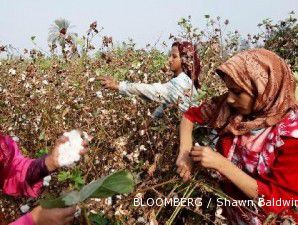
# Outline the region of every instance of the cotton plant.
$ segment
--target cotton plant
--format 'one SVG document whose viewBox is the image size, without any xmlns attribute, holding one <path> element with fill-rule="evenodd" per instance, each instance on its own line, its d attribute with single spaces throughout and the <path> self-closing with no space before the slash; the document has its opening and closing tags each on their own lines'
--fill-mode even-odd
<svg viewBox="0 0 298 225">
<path fill-rule="evenodd" d="M 12 68 L 10 68 L 8 72 L 8 73 L 12 75 L 16 75 L 16 70 Z"/>
<path fill-rule="evenodd" d="M 40 204 L 45 208 L 61 208 L 79 204 L 84 207 L 84 203 L 87 199 L 94 198 L 106 198 L 106 202 L 109 206 L 112 202 L 110 197 L 116 195 L 123 194 L 127 194 L 131 193 L 134 189 L 135 183 L 133 176 L 130 172 L 123 170 L 121 171 L 117 171 L 107 176 L 97 179 L 86 185 L 82 187 L 80 191 L 75 190 L 65 194 L 55 199 L 47 198 L 49 199 L 44 199 L 40 200 Z"/>
</svg>

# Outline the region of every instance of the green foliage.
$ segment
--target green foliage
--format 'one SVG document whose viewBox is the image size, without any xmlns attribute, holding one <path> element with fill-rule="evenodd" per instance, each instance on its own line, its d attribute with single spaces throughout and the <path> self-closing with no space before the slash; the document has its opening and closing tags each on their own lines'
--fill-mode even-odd
<svg viewBox="0 0 298 225">
<path fill-rule="evenodd" d="M 46 59 L 45 58 L 41 59 L 38 59 L 36 62 L 37 66 L 38 64 L 39 69 L 45 72 L 49 70 L 52 66 L 52 63 L 50 59 Z"/>
<path fill-rule="evenodd" d="M 129 193 L 133 191 L 134 187 L 134 183 L 132 174 L 126 171 L 120 171 L 112 174 L 103 178 L 96 180 L 83 187 L 80 191 L 73 191 L 67 194 L 55 199 L 51 199 L 41 200 L 40 203 L 44 208 L 60 208 L 69 206 L 80 203 L 84 201 L 89 198 L 104 198 L 109 197 L 116 194 L 120 194 Z"/>
<path fill-rule="evenodd" d="M 41 149 L 34 154 L 35 157 L 38 158 L 43 156 L 47 154 L 49 153 L 47 152 L 49 152 L 47 148 L 43 149 Z"/>
<path fill-rule="evenodd" d="M 114 221 L 106 217 L 104 214 L 100 213 L 91 213 L 89 216 L 89 221 L 90 221 L 92 225 L 121 225 L 123 224 L 119 221 Z"/>
<path fill-rule="evenodd" d="M 181 34 L 180 32 L 179 36 L 181 39 L 190 41 L 194 43 L 197 43 L 200 39 L 202 35 L 202 32 L 200 32 L 199 28 L 193 26 L 191 18 L 191 16 L 188 16 L 188 18 L 182 18 L 178 21 L 178 25 L 179 25 L 181 29 Z"/>
<path fill-rule="evenodd" d="M 298 70 L 298 26 L 297 19 L 294 12 L 289 13 L 289 17 L 276 23 L 269 19 L 265 19 L 258 25 L 263 31 L 259 34 L 253 37 L 253 43 L 260 43 L 257 41 L 262 40 L 264 43 L 264 47 L 267 49 L 275 52 L 288 62 L 291 66 L 293 70 Z"/>
<path fill-rule="evenodd" d="M 75 189 L 77 190 L 81 189 L 85 182 L 82 176 L 82 172 L 79 169 L 75 169 L 71 171 L 63 171 L 59 172 L 58 177 L 58 181 L 62 182 L 69 181 L 73 184 Z"/>
<path fill-rule="evenodd" d="M 110 225 L 110 222 L 108 218 L 106 218 L 104 214 L 96 214 L 92 213 L 89 215 L 89 219 L 92 224 L 97 225 Z"/>
</svg>

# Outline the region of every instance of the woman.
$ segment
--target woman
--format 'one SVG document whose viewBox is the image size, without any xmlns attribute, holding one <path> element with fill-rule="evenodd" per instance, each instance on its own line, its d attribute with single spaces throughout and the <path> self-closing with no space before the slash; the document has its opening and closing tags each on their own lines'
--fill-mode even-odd
<svg viewBox="0 0 298 225">
<path fill-rule="evenodd" d="M 295 212 L 295 202 L 297 208 L 298 198 L 298 148 L 298 116 L 297 103 L 295 99 L 295 82 L 292 72 L 283 60 L 274 53 L 264 49 L 255 49 L 239 53 L 220 66 L 216 71 L 227 85 L 228 93 L 213 99 L 209 102 L 198 107 L 192 107 L 185 113 L 181 122 L 180 133 L 180 151 L 177 160 L 178 172 L 185 181 L 190 178 L 192 167 L 197 164 L 218 171 L 223 177 L 222 188 L 227 194 L 235 199 L 256 199 L 263 211 L 258 211 L 259 216 L 249 211 L 241 211 L 236 207 L 225 207 L 226 217 L 234 224 L 262 224 L 270 212 L 285 218 L 298 220 L 298 216 Z M 219 132 L 219 140 L 216 147 L 217 153 L 208 146 L 192 147 L 192 131 L 194 122 L 208 125 Z M 277 200 L 284 200 L 280 205 Z"/>
<path fill-rule="evenodd" d="M 186 111 L 192 104 L 192 97 L 197 94 L 197 88 L 199 88 L 200 61 L 194 46 L 189 42 L 174 42 L 172 45 L 171 54 L 169 58 L 169 62 L 171 71 L 174 72 L 174 78 L 164 84 L 158 83 L 149 84 L 139 83 L 130 83 L 126 81 L 119 82 L 111 77 L 102 77 L 101 80 L 102 84 L 107 88 L 117 90 L 122 94 L 129 96 L 133 95 L 137 95 L 163 104 L 153 112 L 153 117 L 162 117 L 163 111 L 170 103 L 178 104 L 179 108 L 182 112 Z"/>
<path fill-rule="evenodd" d="M 59 168 L 58 157 L 58 147 L 69 139 L 63 136 L 58 139 L 55 146 L 50 154 L 38 159 L 32 159 L 24 157 L 21 153 L 17 145 L 10 136 L 5 136 L 0 133 L 0 187 L 6 195 L 19 196 L 21 195 L 31 197 L 37 197 L 43 184 L 43 178 Z M 10 225 L 66 225 L 71 224 L 74 217 L 75 209 L 74 207 L 59 209 L 44 209 L 39 206 L 32 210 L 32 212 L 26 214 Z M 84 154 L 85 150 L 80 153 Z"/>
</svg>

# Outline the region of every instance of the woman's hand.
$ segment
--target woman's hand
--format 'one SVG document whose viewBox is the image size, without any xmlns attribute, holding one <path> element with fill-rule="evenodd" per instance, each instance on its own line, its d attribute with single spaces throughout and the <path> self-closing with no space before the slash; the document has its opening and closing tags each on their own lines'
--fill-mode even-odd
<svg viewBox="0 0 298 225">
<path fill-rule="evenodd" d="M 239 168 L 226 158 L 217 152 L 213 151 L 210 147 L 196 146 L 192 148 L 190 155 L 193 161 L 200 163 L 203 167 L 208 168 L 214 169 L 216 170 L 228 179 L 233 183 L 249 197 L 252 198 L 256 198 L 258 195 L 258 187 L 256 179 L 255 179 L 247 174 Z"/>
<path fill-rule="evenodd" d="M 190 154 L 191 159 L 195 162 L 197 162 L 204 167 L 207 168 L 219 170 L 224 161 L 228 160 L 223 156 L 217 152 L 213 151 L 209 146 L 194 146 L 191 151 Z"/>
<path fill-rule="evenodd" d="M 60 167 L 58 162 L 59 150 L 60 145 L 61 145 L 68 141 L 68 138 L 62 135 L 57 139 L 54 147 L 52 151 L 45 159 L 45 163 L 49 172 L 52 172 Z M 84 149 L 79 153 L 82 155 L 86 153 L 87 152 L 86 148 L 88 145 L 88 140 L 84 140 L 83 138 L 83 143 Z M 81 131 L 81 136 L 83 135 Z"/>
<path fill-rule="evenodd" d="M 115 79 L 113 77 L 106 76 L 98 78 L 100 79 L 102 85 L 106 88 L 113 90 L 119 90 L 119 82 Z"/>
<path fill-rule="evenodd" d="M 70 225 L 73 221 L 76 210 L 76 208 L 75 207 L 63 208 L 45 209 L 40 206 L 37 206 L 39 207 L 34 208 L 31 213 L 32 218 L 35 225 Z"/>
<path fill-rule="evenodd" d="M 192 161 L 189 155 L 189 151 L 181 151 L 176 161 L 176 165 L 178 166 L 177 172 L 183 180 L 184 182 L 188 181 L 191 177 L 192 163 Z"/>
</svg>

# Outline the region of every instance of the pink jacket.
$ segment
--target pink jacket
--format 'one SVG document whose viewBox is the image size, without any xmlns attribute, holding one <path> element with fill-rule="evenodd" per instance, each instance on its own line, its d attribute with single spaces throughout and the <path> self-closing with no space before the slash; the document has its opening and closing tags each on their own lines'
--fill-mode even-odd
<svg viewBox="0 0 298 225">
<path fill-rule="evenodd" d="M 26 181 L 26 177 L 28 169 L 31 163 L 35 161 L 34 159 L 27 158 L 22 155 L 17 145 L 10 136 L 4 136 L 0 134 L 0 186 L 5 194 L 15 196 L 21 195 L 31 197 L 37 197 L 42 186 L 42 182 L 41 178 L 36 184 L 31 185 Z M 9 225 L 34 225 L 30 212 L 14 222 Z"/>
</svg>

